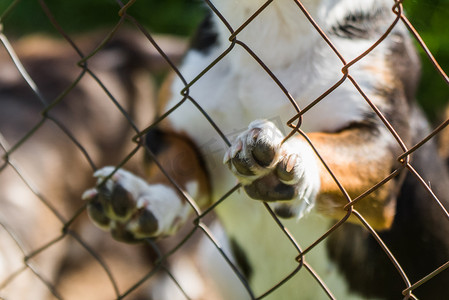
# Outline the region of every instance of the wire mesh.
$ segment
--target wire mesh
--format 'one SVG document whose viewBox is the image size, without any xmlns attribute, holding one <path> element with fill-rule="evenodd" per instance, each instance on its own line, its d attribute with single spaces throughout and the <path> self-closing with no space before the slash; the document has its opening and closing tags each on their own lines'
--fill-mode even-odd
<svg viewBox="0 0 449 300">
<path fill-rule="evenodd" d="M 11 260 L 0 277 L 0 300 L 10 289 L 22 291 L 29 288 L 33 294 L 26 294 L 23 298 L 40 295 L 56 299 L 69 299 L 74 295 L 79 299 L 87 299 L 95 293 L 90 287 L 94 285 L 106 297 L 120 299 L 148 298 L 148 292 L 163 274 L 187 300 L 196 298 L 169 267 L 180 253 L 191 253 L 190 243 L 206 236 L 238 277 L 241 284 L 252 299 L 263 299 L 301 271 L 310 272 L 329 298 L 335 297 L 305 259 L 307 253 L 325 240 L 352 216 L 357 217 L 383 250 L 404 282 L 403 294 L 405 298 L 414 298 L 413 291 L 443 273 L 449 266 L 449 260 L 418 281 L 411 282 L 400 264 L 379 235 L 353 206 L 363 198 L 396 177 L 405 169 L 412 173 L 433 199 L 448 220 L 449 213 L 432 189 L 432 183 L 423 179 L 410 162 L 410 155 L 430 140 L 439 136 L 449 121 L 442 122 L 424 139 L 412 147 L 407 147 L 388 120 L 363 91 L 349 69 L 379 45 L 400 21 L 404 24 L 448 86 L 449 79 L 404 13 L 401 1 L 392 1 L 392 10 L 396 17 L 384 34 L 365 52 L 351 61 L 346 61 L 300 1 L 296 1 L 299 16 L 307 18 L 326 43 L 343 64 L 341 79 L 306 107 L 300 109 L 281 81 L 245 42 L 239 39 L 239 34 L 274 1 L 267 1 L 238 28 L 233 28 L 211 1 L 203 1 L 229 30 L 229 47 L 195 78 L 188 82 L 176 67 L 180 54 L 168 51 L 155 35 L 144 27 L 127 11 L 136 1 L 123 2 L 116 0 L 118 21 L 108 32 L 102 32 L 92 47 L 86 48 L 83 41 L 74 38 L 62 28 L 45 0 L 37 0 L 39 6 L 63 41 L 49 46 L 53 49 L 62 48 L 59 58 L 64 75 L 53 74 L 63 81 L 45 86 L 43 69 L 33 70 L 32 62 L 45 65 L 55 59 L 29 53 L 18 44 L 12 44 L 0 26 L 1 62 L 11 81 L 19 82 L 18 97 L 27 98 L 26 106 L 12 109 L 11 99 L 0 99 L 1 110 L 11 110 L 0 124 L 0 145 L 3 153 L 0 171 L 4 199 L 16 199 L 14 204 L 5 203 L 0 219 L 0 237 L 5 248 L 3 255 Z M 92 171 L 109 162 L 118 168 L 125 165 L 132 168 L 139 164 L 141 153 L 145 152 L 158 164 L 157 157 L 143 144 L 143 138 L 147 132 L 186 102 L 191 102 L 216 131 L 218 137 L 230 146 L 227 136 L 189 93 L 189 89 L 236 47 L 244 49 L 263 68 L 289 100 L 296 115 L 287 123 L 292 129 L 287 138 L 297 134 L 308 137 L 301 129 L 302 116 L 344 82 L 350 81 L 384 124 L 401 147 L 402 153 L 397 159 L 401 165 L 389 176 L 355 199 L 350 197 L 331 170 L 327 169 L 347 199 L 346 215 L 306 249 L 302 249 L 268 205 L 263 204 L 280 229 L 279 234 L 285 234 L 297 252 L 296 267 L 275 286 L 267 286 L 265 294 L 255 295 L 240 270 L 222 249 L 209 225 L 215 208 L 223 203 L 229 195 L 238 191 L 241 186 L 237 185 L 206 210 L 202 211 L 197 204 L 168 174 L 160 163 L 161 169 L 192 207 L 195 215 L 190 225 L 175 240 L 160 243 L 149 240 L 142 246 L 123 245 L 108 239 L 107 235 L 97 231 L 86 222 L 86 204 L 78 200 L 90 179 Z M 184 85 L 178 105 L 148 125 L 154 110 L 150 107 L 142 109 L 138 101 L 139 93 L 150 98 L 153 91 L 142 91 L 133 81 L 138 77 L 126 78 L 130 71 L 118 68 L 116 82 L 110 80 L 101 67 L 101 59 L 125 27 L 145 41 L 143 48 L 151 49 L 152 65 L 145 71 L 154 72 L 155 62 L 163 65 L 181 79 Z M 14 0 L 0 16 L 0 25 L 20 4 L 20 0 Z M 78 272 L 91 270 L 89 274 L 102 274 L 79 278 Z M 149 111 L 143 121 L 136 114 L 143 110 Z M 125 92 L 117 91 L 116 86 L 121 86 Z M 114 114 L 110 119 L 103 116 L 109 113 Z M 144 85 L 153 86 L 145 80 Z M 73 183 L 73 178 L 82 178 Z"/>
</svg>

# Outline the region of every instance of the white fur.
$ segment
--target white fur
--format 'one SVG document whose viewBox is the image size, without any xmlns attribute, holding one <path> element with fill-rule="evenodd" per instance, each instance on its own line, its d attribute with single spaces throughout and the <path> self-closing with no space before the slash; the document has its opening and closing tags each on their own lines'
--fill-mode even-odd
<svg viewBox="0 0 449 300">
<path fill-rule="evenodd" d="M 140 196 L 137 201 L 137 208 L 144 208 L 152 212 L 157 220 L 159 226 L 155 236 L 168 235 L 172 235 L 178 228 L 174 222 L 179 218 L 181 224 L 185 222 L 189 214 L 189 205 L 183 202 L 173 188 L 160 184 L 153 185 L 147 185 L 143 191 L 142 189 Z M 132 230 L 132 226 L 128 229 Z M 141 236 L 135 236 L 138 238 Z M 144 239 L 146 236 L 142 236 Z"/>
<path fill-rule="evenodd" d="M 283 124 L 296 114 L 289 100 L 271 78 L 249 54 L 235 46 L 233 50 L 189 89 L 189 95 L 193 97 L 221 128 L 230 132 L 236 129 L 245 128 L 252 120 L 280 118 Z M 248 32 L 252 27 L 246 28 L 244 32 L 258 41 L 263 41 L 265 45 L 251 46 L 255 53 L 261 56 L 267 52 L 274 53 L 262 59 L 302 108 L 314 100 L 342 77 L 340 69 L 344 66 L 339 59 L 320 37 L 310 28 L 311 34 L 302 36 L 299 32 L 291 42 L 279 43 L 267 43 L 274 38 L 265 34 L 274 34 L 259 27 L 252 33 Z M 332 99 L 325 99 L 304 115 L 303 129 L 307 131 L 328 131 L 341 128 L 353 121 L 360 121 L 363 117 L 363 112 L 370 108 L 348 80 L 332 93 Z M 195 107 L 188 102 L 171 115 L 170 119 L 175 128 L 181 130 L 187 129 L 188 133 L 201 145 L 205 136 L 210 139 L 216 135 Z M 199 53 L 192 51 L 188 54 L 180 72 L 190 82 L 222 52 L 223 48 L 216 48 L 206 57 Z M 369 42 L 352 42 L 348 46 L 346 41 L 334 41 L 337 47 L 342 44 L 341 50 L 348 62 L 364 51 L 373 43 Z M 181 81 L 177 80 L 173 86 L 172 91 L 175 96 L 169 103 L 169 108 L 177 104 L 182 97 L 177 95 L 184 87 Z M 370 62 L 368 58 L 351 68 L 351 74 L 360 78 L 362 67 Z M 261 14 L 256 20 L 261 18 L 261 26 L 266 23 L 268 28 L 275 26 L 276 17 L 264 18 Z M 279 58 L 289 57 L 290 63 L 277 65 Z M 372 89 L 371 83 L 361 82 L 362 87 L 368 92 Z M 290 53 L 283 55 L 277 44 L 282 45 L 282 49 L 287 48 Z M 323 123 L 322 115 L 333 115 Z M 301 20 L 300 12 L 294 15 Z M 235 56 L 242 56 L 237 62 Z M 200 129 L 201 134 L 192 131 Z M 375 59 L 374 54 L 369 57 Z"/>
<path fill-rule="evenodd" d="M 119 169 L 112 175 L 111 180 L 106 181 L 106 187 L 111 190 L 115 184 L 118 183 L 121 185 L 133 195 L 133 199 L 138 199 L 147 186 L 148 184 L 142 179 L 129 172 L 122 169 Z M 93 176 L 97 178 L 97 184 L 101 183 L 114 172 L 115 168 L 116 167 L 108 166 L 100 169 L 95 172 Z"/>
<path fill-rule="evenodd" d="M 199 186 L 198 182 L 192 180 L 186 184 L 186 192 L 193 198 L 194 198 L 198 197 L 199 193 Z"/>
<path fill-rule="evenodd" d="M 204 295 L 207 288 L 204 284 L 204 281 L 193 262 L 185 257 L 181 257 L 176 259 L 171 266 L 173 277 L 176 278 L 177 282 L 185 293 L 192 299 L 200 299 L 201 295 Z M 163 277 L 152 279 L 156 281 L 154 284 L 157 288 L 151 289 L 151 299 L 159 299 L 182 300 L 186 299 L 185 295 L 181 291 L 172 278 L 166 276 Z"/>
</svg>

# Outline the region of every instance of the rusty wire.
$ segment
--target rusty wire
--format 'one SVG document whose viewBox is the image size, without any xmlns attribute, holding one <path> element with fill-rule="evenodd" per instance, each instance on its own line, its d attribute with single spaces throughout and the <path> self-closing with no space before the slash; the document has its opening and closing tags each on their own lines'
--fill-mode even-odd
<svg viewBox="0 0 449 300">
<path fill-rule="evenodd" d="M 403 22 L 448 86 L 449 82 L 448 76 L 440 66 L 418 33 L 403 13 L 402 0 L 396 0 L 392 6 L 392 10 L 396 17 L 390 26 L 378 40 L 362 54 L 347 63 L 345 59 L 299 0 L 292 0 L 298 5 L 298 15 L 307 18 L 342 64 L 341 68 L 342 76 L 337 82 L 306 107 L 301 108 L 280 81 L 244 41 L 239 40 L 239 34 L 263 11 L 269 8 L 273 0 L 268 0 L 238 28 L 233 28 L 211 1 L 205 0 L 206 4 L 229 30 L 229 47 L 190 82 L 185 79 L 174 63 L 164 52 L 152 36 L 127 10 L 136 2 L 132 0 L 126 3 L 117 0 L 117 13 L 119 20 L 102 41 L 91 53 L 84 54 L 74 41 L 59 24 L 44 0 L 38 0 L 39 5 L 58 33 L 79 55 L 79 74 L 71 84 L 55 99 L 46 99 L 25 69 L 0 26 L 0 40 L 20 73 L 41 103 L 42 108 L 40 121 L 24 136 L 11 146 L 0 134 L 0 145 L 2 149 L 2 165 L 0 172 L 7 168 L 12 168 L 26 185 L 59 220 L 61 224 L 61 234 L 39 248 L 27 250 L 15 233 L 16 228 L 10 228 L 0 220 L 0 226 L 14 241 L 22 252 L 23 266 L 11 273 L 0 285 L 0 300 L 1 289 L 5 287 L 24 271 L 31 270 L 55 298 L 64 300 L 64 295 L 59 294 L 58 287 L 48 280 L 32 262 L 32 258 L 68 237 L 75 239 L 93 258 L 103 269 L 110 281 L 116 299 L 123 299 L 150 280 L 159 272 L 165 272 L 186 298 L 191 299 L 167 266 L 167 260 L 179 250 L 197 231 L 207 237 L 214 245 L 233 270 L 252 299 L 263 299 L 303 269 L 311 274 L 330 299 L 335 298 L 319 276 L 307 262 L 307 253 L 311 251 L 344 223 L 351 216 L 357 217 L 378 243 L 404 281 L 403 295 L 407 299 L 414 299 L 413 290 L 426 283 L 449 267 L 448 261 L 417 282 L 411 282 L 394 255 L 362 215 L 354 209 L 354 205 L 386 183 L 403 173 L 404 169 L 412 173 L 425 188 L 438 205 L 449 221 L 449 214 L 429 185 L 413 167 L 409 158 L 411 154 L 437 135 L 449 124 L 449 120 L 444 121 L 423 140 L 409 148 L 381 112 L 371 101 L 351 75 L 351 67 L 377 47 L 387 37 L 398 22 Z M 303 250 L 300 245 L 279 220 L 266 203 L 265 207 L 280 230 L 279 234 L 285 235 L 297 252 L 297 257 L 291 257 L 296 264 L 291 272 L 274 286 L 266 288 L 266 292 L 261 295 L 255 295 L 239 270 L 222 249 L 219 243 L 203 219 L 208 215 L 230 195 L 239 189 L 240 185 L 235 186 L 218 201 L 205 210 L 200 209 L 195 200 L 170 177 L 151 150 L 144 146 L 143 137 L 153 127 L 175 111 L 186 102 L 191 102 L 211 125 L 222 140 L 230 146 L 227 137 L 190 94 L 189 89 L 212 68 L 225 57 L 230 54 L 235 47 L 241 47 L 259 64 L 278 86 L 292 106 L 293 118 L 286 124 L 292 128 L 285 140 L 296 134 L 301 134 L 312 147 L 347 201 L 345 216 L 307 248 Z M 133 285 L 124 291 L 120 289 L 108 265 L 97 251 L 91 248 L 84 238 L 71 229 L 71 225 L 84 213 L 87 206 L 83 205 L 68 218 L 64 217 L 33 185 L 25 173 L 11 157 L 47 122 L 52 122 L 67 136 L 82 153 L 93 170 L 97 168 L 87 149 L 80 143 L 75 135 L 52 115 L 52 111 L 80 81 L 84 76 L 90 76 L 94 80 L 124 117 L 134 131 L 134 149 L 116 165 L 117 169 L 126 163 L 142 148 L 150 156 L 170 182 L 193 208 L 194 212 L 193 229 L 173 248 L 162 253 L 154 241 L 147 241 L 157 254 L 157 258 L 149 272 Z M 401 164 L 391 174 L 365 192 L 355 198 L 351 197 L 301 129 L 302 117 L 311 108 L 320 102 L 345 81 L 350 81 L 384 124 L 403 151 L 397 159 Z M 89 67 L 89 60 L 108 43 L 125 21 L 130 23 L 147 38 L 149 43 L 154 46 L 170 68 L 183 82 L 184 87 L 179 93 L 180 100 L 173 108 L 155 120 L 146 128 L 139 128 L 97 75 Z M 15 0 L 0 17 L 0 24 L 17 5 L 19 1 Z"/>
</svg>

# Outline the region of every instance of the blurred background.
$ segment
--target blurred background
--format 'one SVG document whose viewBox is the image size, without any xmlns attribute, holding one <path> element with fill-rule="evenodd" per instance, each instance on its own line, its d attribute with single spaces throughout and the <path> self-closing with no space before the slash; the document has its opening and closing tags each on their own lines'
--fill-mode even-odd
<svg viewBox="0 0 449 300">
<path fill-rule="evenodd" d="M 153 33 L 172 34 L 178 36 L 190 36 L 205 13 L 204 2 L 200 0 L 144 0 L 137 0 L 127 12 L 133 16 Z M 449 65 L 449 0 L 405 0 L 404 5 L 408 16 L 443 69 L 448 73 Z M 47 0 L 45 1 L 65 31 L 69 33 L 81 33 L 95 29 L 113 26 L 119 18 L 117 11 L 118 5 L 116 0 L 81 0 L 73 1 Z M 57 35 L 37 1 L 25 1 L 1 0 L 0 5 L 0 15 L 3 16 L 4 30 L 9 36 L 21 36 L 27 33 L 43 32 Z M 449 100 L 449 90 L 440 76 L 425 57 L 423 51 L 419 49 L 423 59 L 423 77 L 419 91 L 418 98 L 430 118 L 434 120 L 438 117 L 441 110 Z M 13 10 L 7 11 L 11 4 L 15 5 Z"/>
</svg>

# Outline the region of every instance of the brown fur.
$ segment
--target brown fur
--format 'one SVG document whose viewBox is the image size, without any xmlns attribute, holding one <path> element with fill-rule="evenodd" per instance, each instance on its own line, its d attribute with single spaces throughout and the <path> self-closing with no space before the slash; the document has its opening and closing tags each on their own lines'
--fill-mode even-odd
<svg viewBox="0 0 449 300">
<path fill-rule="evenodd" d="M 344 218 L 345 212 L 342 208 L 348 204 L 348 200 L 354 199 L 388 176 L 393 168 L 392 158 L 386 157 L 389 153 L 381 149 L 381 143 L 363 132 L 368 128 L 356 128 L 334 134 L 318 133 L 311 133 L 309 137 L 327 165 L 347 193 L 350 199 L 346 198 L 344 194 L 322 163 L 321 166 L 321 190 L 317 200 L 317 210 L 325 215 L 335 218 Z M 366 219 L 370 225 L 377 229 L 385 229 L 390 227 L 394 216 L 395 205 L 391 205 L 390 198 L 393 188 L 393 182 L 390 181 L 363 198 L 354 206 Z M 365 147 L 353 147 L 361 144 Z"/>
<path fill-rule="evenodd" d="M 200 205 L 206 205 L 210 203 L 210 197 L 209 199 L 210 189 L 208 175 L 198 152 L 188 138 L 179 134 L 166 132 L 163 141 L 159 141 L 164 144 L 164 148 L 162 152 L 157 155 L 157 159 L 165 173 L 161 171 L 160 167 L 154 163 L 149 164 L 147 170 L 147 175 L 149 179 L 149 183 L 160 183 L 174 186 L 169 179 L 170 177 L 181 189 L 186 190 L 188 183 L 198 183 L 198 194 L 195 199 Z"/>
</svg>

